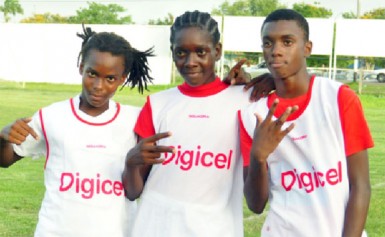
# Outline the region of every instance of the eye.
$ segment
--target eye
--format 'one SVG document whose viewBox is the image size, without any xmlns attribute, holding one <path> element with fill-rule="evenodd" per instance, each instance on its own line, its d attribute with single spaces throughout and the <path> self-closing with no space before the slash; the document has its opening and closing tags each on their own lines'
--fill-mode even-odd
<svg viewBox="0 0 385 237">
<path fill-rule="evenodd" d="M 264 42 L 263 40 L 262 47 L 263 48 L 270 48 L 272 45 L 271 41 L 265 40 Z"/>
<path fill-rule="evenodd" d="M 206 55 L 206 51 L 203 49 L 197 49 L 196 53 L 197 53 L 198 56 L 202 56 Z"/>
<path fill-rule="evenodd" d="M 88 71 L 87 73 L 88 77 L 94 78 L 95 76 L 96 78 L 96 73 L 95 73 L 92 71 Z"/>
<path fill-rule="evenodd" d="M 293 43 L 293 41 L 289 39 L 285 39 L 287 40 L 283 40 L 285 41 L 283 42 L 285 46 L 291 46 Z"/>
<path fill-rule="evenodd" d="M 186 52 L 182 50 L 175 50 L 175 52 L 174 52 L 177 57 L 182 57 L 186 55 Z"/>
<path fill-rule="evenodd" d="M 112 76 L 108 76 L 110 77 L 106 77 L 106 79 L 108 82 L 112 82 L 116 81 L 116 78 Z"/>
</svg>

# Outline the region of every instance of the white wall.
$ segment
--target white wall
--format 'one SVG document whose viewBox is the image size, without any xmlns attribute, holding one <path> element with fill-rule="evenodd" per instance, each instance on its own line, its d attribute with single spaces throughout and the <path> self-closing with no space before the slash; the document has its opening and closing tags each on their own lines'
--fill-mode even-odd
<svg viewBox="0 0 385 237">
<path fill-rule="evenodd" d="M 65 83 L 72 84 L 81 84 L 81 79 L 77 66 L 77 60 L 78 54 L 81 48 L 82 39 L 77 36 L 76 33 L 82 33 L 82 26 L 78 24 L 0 24 L 0 78 L 13 81 Z M 149 58 L 149 65 L 151 69 L 151 74 L 154 79 L 154 84 L 166 84 L 170 83 L 172 60 L 169 48 L 169 26 L 116 25 L 89 25 L 94 31 L 99 32 L 103 31 L 114 32 L 126 38 L 131 44 L 131 45 L 139 50 L 145 50 L 153 46 L 155 51 L 156 57 Z"/>
<path fill-rule="evenodd" d="M 19 81 L 25 81 L 63 83 L 80 84 L 80 77 L 76 63 L 82 40 L 76 36 L 76 32 L 83 32 L 80 24 L 0 24 L 0 79 Z M 357 56 L 385 57 L 385 48 L 383 44 L 385 36 L 385 20 L 341 20 L 308 18 L 310 30 L 310 39 L 313 43 L 312 55 L 330 55 L 330 60 L 338 55 Z M 90 25 L 95 32 L 103 31 L 114 32 L 126 38 L 136 49 L 145 50 L 154 46 L 156 57 L 149 58 L 149 65 L 152 70 L 151 74 L 155 79 L 153 84 L 168 84 L 171 80 L 172 59 L 169 40 L 171 26 L 129 25 Z M 223 51 L 261 52 L 260 28 L 264 17 L 241 17 L 227 16 L 225 17 L 215 17 L 223 34 Z M 334 29 L 336 23 L 335 55 L 332 54 Z M 329 69 L 333 68 L 330 63 Z"/>
</svg>

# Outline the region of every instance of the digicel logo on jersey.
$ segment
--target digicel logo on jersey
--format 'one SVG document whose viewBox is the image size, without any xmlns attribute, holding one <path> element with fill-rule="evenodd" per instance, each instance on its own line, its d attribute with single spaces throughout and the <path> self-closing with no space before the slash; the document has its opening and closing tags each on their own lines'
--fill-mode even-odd
<svg viewBox="0 0 385 237">
<path fill-rule="evenodd" d="M 326 185 L 335 185 L 342 182 L 342 168 L 341 161 L 339 161 L 336 168 L 332 168 L 324 172 L 318 171 L 313 167 L 313 172 L 304 172 L 298 173 L 296 169 L 291 170 L 281 173 L 281 183 L 286 191 L 291 191 L 294 185 L 298 185 L 299 190 L 300 189 L 304 188 L 307 193 L 313 192 L 315 188 L 323 187 Z"/>
<path fill-rule="evenodd" d="M 231 162 L 233 150 L 229 150 L 228 154 L 220 153 L 215 154 L 215 153 L 208 151 L 202 151 L 201 146 L 197 146 L 196 150 L 183 150 L 181 146 L 178 145 L 174 154 L 165 153 L 165 160 L 161 165 L 167 165 L 172 162 L 176 165 L 180 167 L 180 169 L 186 171 L 190 170 L 193 166 L 214 167 L 218 169 L 230 169 Z M 174 149 L 176 147 L 170 146 Z"/>
<path fill-rule="evenodd" d="M 59 190 L 61 192 L 65 192 L 72 189 L 77 193 L 81 195 L 82 198 L 87 199 L 91 198 L 96 194 L 100 194 L 121 196 L 124 195 L 124 191 L 123 185 L 121 181 L 114 181 L 107 179 L 102 180 L 99 173 L 93 178 L 80 177 L 79 173 L 73 174 L 75 173 L 62 173 L 61 178 L 61 182 Z"/>
</svg>

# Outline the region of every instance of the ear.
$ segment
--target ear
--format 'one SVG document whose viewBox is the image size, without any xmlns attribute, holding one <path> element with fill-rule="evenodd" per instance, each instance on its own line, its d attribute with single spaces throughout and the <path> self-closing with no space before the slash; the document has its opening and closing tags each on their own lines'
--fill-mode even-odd
<svg viewBox="0 0 385 237">
<path fill-rule="evenodd" d="M 217 43 L 215 46 L 215 55 L 216 61 L 220 60 L 222 55 L 222 45 L 221 43 Z"/>
<path fill-rule="evenodd" d="M 305 49 L 305 56 L 306 58 L 310 56 L 312 51 L 312 41 L 308 41 L 306 42 L 305 43 L 305 47 L 304 45 Z"/>
<path fill-rule="evenodd" d="M 82 62 L 79 66 L 79 74 L 82 75 L 83 73 L 84 66 Z"/>
</svg>

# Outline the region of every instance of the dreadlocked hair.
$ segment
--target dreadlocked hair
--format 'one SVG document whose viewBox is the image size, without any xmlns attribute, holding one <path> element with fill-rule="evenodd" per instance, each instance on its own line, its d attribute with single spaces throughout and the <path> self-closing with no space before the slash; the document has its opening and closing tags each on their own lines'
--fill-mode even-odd
<svg viewBox="0 0 385 237">
<path fill-rule="evenodd" d="M 147 57 L 154 56 L 153 47 L 144 51 L 140 51 L 132 47 L 128 41 L 122 37 L 112 32 L 101 32 L 97 33 L 92 31 L 90 27 L 85 27 L 83 25 L 83 33 L 77 33 L 77 36 L 83 39 L 77 62 L 78 67 L 88 56 L 90 50 L 95 49 L 101 52 L 108 52 L 115 56 L 124 56 L 124 74 L 127 74 L 128 76 L 122 86 L 130 86 L 132 90 L 136 85 L 139 92 L 143 94 L 143 89 L 148 90 L 146 85 L 154 79 L 149 75 L 150 69 L 148 65 Z"/>
<path fill-rule="evenodd" d="M 198 27 L 203 30 L 207 30 L 208 31 L 210 35 L 214 44 L 218 43 L 220 39 L 220 35 L 218 27 L 218 23 L 211 17 L 209 13 L 203 12 L 201 12 L 196 10 L 192 12 L 187 11 L 182 15 L 178 16 L 175 20 L 174 24 L 171 27 L 171 32 L 170 41 L 172 46 L 174 44 L 175 34 L 178 31 L 184 28 L 191 27 Z"/>
</svg>

